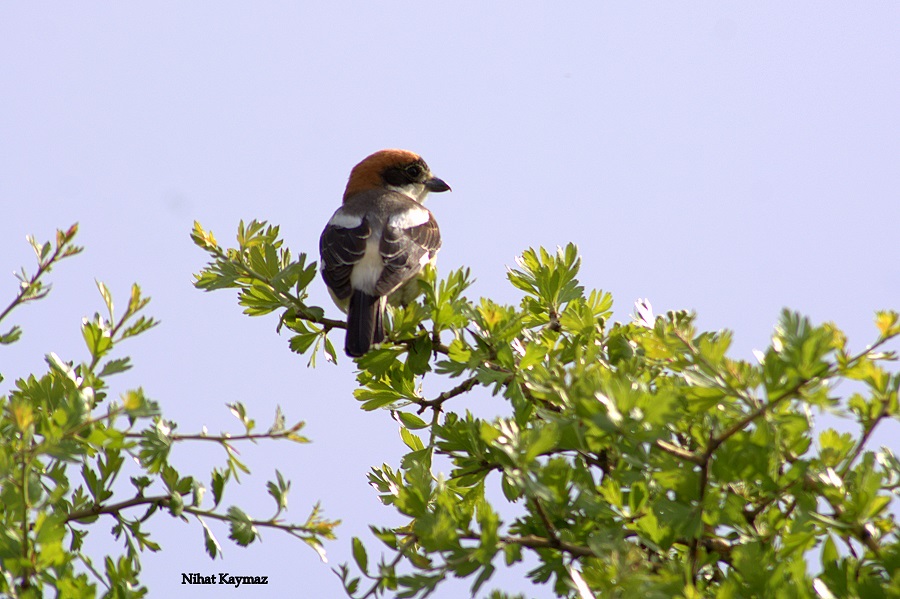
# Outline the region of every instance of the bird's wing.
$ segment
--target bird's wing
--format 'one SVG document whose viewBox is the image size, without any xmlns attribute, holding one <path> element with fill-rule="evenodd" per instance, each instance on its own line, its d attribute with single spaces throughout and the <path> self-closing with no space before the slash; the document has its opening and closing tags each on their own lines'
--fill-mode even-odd
<svg viewBox="0 0 900 599">
<path fill-rule="evenodd" d="M 387 296 L 417 274 L 423 266 L 433 259 L 441 245 L 440 231 L 434 217 L 428 212 L 428 218 L 424 223 L 409 227 L 394 226 L 389 222 L 382 234 L 379 249 L 384 264 L 384 268 L 376 284 L 376 290 L 379 295 Z"/>
<path fill-rule="evenodd" d="M 320 238 L 321 272 L 326 283 L 336 297 L 343 299 L 349 298 L 352 292 L 351 283 L 351 275 L 353 268 L 365 255 L 367 241 L 371 234 L 371 229 L 366 219 L 362 219 L 361 224 L 352 228 L 344 227 L 330 223 L 324 230 Z"/>
</svg>

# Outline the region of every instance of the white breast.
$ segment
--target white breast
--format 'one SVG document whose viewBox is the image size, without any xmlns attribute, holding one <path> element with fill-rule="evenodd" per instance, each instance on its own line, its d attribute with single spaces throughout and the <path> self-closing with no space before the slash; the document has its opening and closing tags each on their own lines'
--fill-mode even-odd
<svg viewBox="0 0 900 599">
<path fill-rule="evenodd" d="M 427 209 L 419 206 L 415 206 L 395 215 L 391 216 L 388 221 L 389 226 L 405 229 L 421 225 L 425 223 L 429 220 L 429 213 Z"/>
</svg>

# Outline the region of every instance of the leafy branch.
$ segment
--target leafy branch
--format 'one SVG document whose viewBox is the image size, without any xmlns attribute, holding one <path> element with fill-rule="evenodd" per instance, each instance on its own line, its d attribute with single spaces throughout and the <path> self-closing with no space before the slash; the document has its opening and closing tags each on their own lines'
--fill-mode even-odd
<svg viewBox="0 0 900 599">
<path fill-rule="evenodd" d="M 134 284 L 123 312 L 116 312 L 110 290 L 99 280 L 97 284 L 106 312 L 83 320 L 80 331 L 89 355 L 83 362 L 68 361 L 53 353 L 46 354 L 47 372 L 18 378 L 8 395 L 0 396 L 0 427 L 4 440 L 0 452 L 0 527 L 7 532 L 0 536 L 0 594 L 14 597 L 39 595 L 44 588 L 52 588 L 72 598 L 95 597 L 97 582 L 105 587 L 106 596 L 139 596 L 146 591 L 140 584 L 140 553 L 161 550 L 148 531 L 153 516 L 162 509 L 183 520 L 192 515 L 201 525 L 205 550 L 214 559 L 222 549 L 205 520 L 228 522 L 232 541 L 243 547 L 259 538 L 259 528 L 277 529 L 307 543 L 324 559 L 323 540 L 334 538 L 335 521 L 323 518 L 318 504 L 303 523 L 292 523 L 283 518 L 291 483 L 277 471 L 265 489 L 275 502 L 275 514 L 269 519 L 252 518 L 237 506 L 219 509 L 228 483 L 250 470 L 238 459 L 234 443 L 284 439 L 305 444 L 309 440 L 299 434 L 304 422 L 288 426 L 279 408 L 273 424 L 265 433 L 255 431 L 255 422 L 239 402 L 228 406 L 243 427 L 243 434 L 183 434 L 174 432 L 178 424 L 164 419 L 160 404 L 148 397 L 142 388 L 128 389 L 111 396 L 108 378 L 132 368 L 129 357 L 114 357 L 120 342 L 151 330 L 158 321 L 142 314 L 149 301 Z M 82 251 L 73 242 L 76 227 L 57 232 L 55 249 L 50 243 L 39 244 L 29 237 L 39 263 L 33 277 L 21 272 L 19 293 L 2 313 L 4 318 L 18 305 L 45 297 L 50 288 L 42 280 L 57 262 Z M 212 469 L 210 487 L 214 505 L 210 508 L 202 506 L 207 488 L 195 477 L 181 474 L 168 460 L 173 444 L 214 441 L 225 448 L 228 459 L 226 467 Z M 96 567 L 84 549 L 84 539 L 95 529 L 94 522 L 103 514 L 114 518 L 113 535 L 124 542 L 124 554 L 115 558 L 106 556 L 103 569 Z M 116 483 L 128 455 L 136 460 L 143 473 L 130 479 L 135 495 L 123 499 L 121 486 Z M 17 327 L 4 338 L 11 343 L 21 331 Z M 134 508 L 144 508 L 143 516 L 132 517 L 127 514 Z"/>
<path fill-rule="evenodd" d="M 51 271 L 54 266 L 64 259 L 78 254 L 84 249 L 72 243 L 78 229 L 78 224 L 74 224 L 65 231 L 57 229 L 54 246 L 49 241 L 42 244 L 37 243 L 32 235 L 27 236 L 27 240 L 35 252 L 38 262 L 35 273 L 29 277 L 23 267 L 15 276 L 19 282 L 19 291 L 12 300 L 0 314 L 0 322 L 4 319 L 16 308 L 26 303 L 45 298 L 50 291 L 51 285 L 43 285 L 43 277 Z M 0 344 L 12 344 L 20 338 L 21 328 L 15 326 L 6 333 L 0 336 Z"/>
<path fill-rule="evenodd" d="M 388 340 L 358 360 L 356 399 L 363 410 L 389 409 L 400 424 L 400 439 L 408 450 L 396 468 L 386 464 L 373 468 L 368 478 L 382 502 L 404 518 L 404 525 L 371 529 L 388 553 L 372 568 L 362 539 L 351 542 L 358 576 L 345 564 L 336 570 L 349 596 L 426 597 L 448 576 L 471 577 L 473 596 L 492 578 L 499 555 L 510 566 L 531 551 L 539 563 L 527 576 L 537 584 L 551 584 L 558 596 L 593 593 L 604 596 L 773 596 L 788 587 L 805 596 L 874 596 L 893 581 L 900 541 L 888 506 L 900 483 L 900 462 L 887 447 L 874 452 L 868 446 L 877 425 L 900 415 L 897 397 L 900 375 L 882 367 L 894 355 L 881 349 L 900 334 L 897 312 L 877 313 L 878 340 L 865 350 L 851 354 L 844 336 L 833 324 L 816 325 L 799 315 L 785 310 L 768 347 L 755 363 L 728 357 L 732 333 L 696 331 L 694 314 L 678 311 L 655 317 L 647 300 L 638 301 L 631 322 L 612 322 L 612 296 L 600 290 L 586 290 L 577 279 L 581 259 L 572 243 L 554 252 L 526 249 L 506 277 L 523 295 L 517 307 L 466 298 L 471 273 L 461 268 L 440 279 L 429 269 L 420 281 L 421 301 L 389 310 Z M 237 270 L 250 294 L 238 298 L 246 308 L 281 310 L 280 323 L 294 331 L 291 350 L 315 355 L 330 329 L 315 321 L 325 310 L 297 302 L 314 278 L 314 266 L 288 303 L 275 287 L 291 266 L 274 229 L 255 222 L 239 229 L 237 248 L 216 254 L 231 262 L 247 261 L 256 250 L 270 269 Z M 858 426 L 859 435 L 826 430 L 814 436 L 814 415 L 825 410 L 849 415 Z M 478 401 L 487 394 L 502 398 L 503 414 L 486 420 L 458 408 L 464 395 Z M 206 288 L 237 286 L 228 265 L 211 265 L 197 276 Z M 866 392 L 836 397 L 837 383 L 846 379 L 862 382 Z M 501 513 L 484 490 L 498 485 L 509 505 Z M 810 549 L 822 547 L 820 572 L 806 562 Z"/>
</svg>

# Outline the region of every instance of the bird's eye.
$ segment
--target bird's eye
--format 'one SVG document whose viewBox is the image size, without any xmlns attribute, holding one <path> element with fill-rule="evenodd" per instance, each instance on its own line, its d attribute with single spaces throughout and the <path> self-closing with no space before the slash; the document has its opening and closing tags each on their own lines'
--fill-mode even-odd
<svg viewBox="0 0 900 599">
<path fill-rule="evenodd" d="M 420 177 L 422 173 L 422 168 L 418 165 L 414 164 L 406 167 L 405 171 L 407 175 L 414 179 Z"/>
</svg>

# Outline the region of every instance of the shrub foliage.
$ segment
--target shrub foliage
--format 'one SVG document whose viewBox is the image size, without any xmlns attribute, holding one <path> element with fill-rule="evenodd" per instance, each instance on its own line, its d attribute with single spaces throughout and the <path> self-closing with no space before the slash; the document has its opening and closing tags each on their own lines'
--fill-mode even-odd
<svg viewBox="0 0 900 599">
<path fill-rule="evenodd" d="M 891 503 L 900 488 L 900 463 L 891 450 L 870 443 L 876 427 L 899 417 L 900 374 L 887 368 L 900 320 L 893 310 L 876 313 L 874 339 L 865 349 L 852 349 L 840 329 L 784 310 L 769 347 L 749 361 L 729 357 L 730 331 L 698 331 L 693 314 L 679 311 L 654 316 L 648 302 L 639 301 L 629 322 L 613 322 L 611 295 L 580 285 L 577 248 L 571 244 L 555 252 L 527 249 L 506 276 L 523 297 L 516 307 L 466 297 L 471 273 L 463 268 L 440 279 L 429 269 L 421 281 L 421 300 L 389 312 L 388 341 L 358 360 L 356 400 L 365 411 L 388 410 L 395 415 L 406 452 L 398 464 L 374 465 L 368 478 L 385 506 L 404 516 L 401 527 L 371 526 L 373 538 L 350 540 L 354 561 L 335 570 L 348 597 L 427 597 L 449 577 L 468 578 L 474 593 L 502 599 L 504 590 L 488 590 L 495 569 L 534 556 L 530 579 L 564 597 L 785 597 L 900 597 L 900 541 Z M 267 527 L 291 534 L 320 552 L 336 526 L 315 506 L 303 524 L 283 519 L 290 483 L 277 471 L 265 488 L 275 502 L 274 516 L 259 519 L 223 502 L 225 487 L 247 471 L 234 449 L 240 441 L 285 440 L 303 443 L 302 422 L 288 426 L 279 409 L 271 428 L 260 432 L 242 404 L 228 404 L 241 425 L 236 433 L 182 435 L 141 388 L 113 392 L 108 379 L 132 367 L 118 346 L 157 324 L 142 313 L 149 300 L 133 285 L 125 310 L 116 312 L 109 288 L 98 282 L 104 310 L 80 326 L 88 354 L 79 362 L 48 354 L 45 374 L 20 376 L 0 401 L 0 594 L 36 598 L 51 588 L 61 597 L 139 597 L 148 593 L 140 579 L 140 553 L 161 549 L 151 538 L 151 527 L 161 514 L 196 523 L 202 545 L 213 559 L 223 551 L 209 522 L 223 522 L 235 544 L 248 545 Z M 332 339 L 346 326 L 309 302 L 308 289 L 316 277 L 316 264 L 303 254 L 294 259 L 274 226 L 255 221 L 239 226 L 236 247 L 224 248 L 197 223 L 191 237 L 211 258 L 194 282 L 200 290 L 237 289 L 239 303 L 250 317 L 277 313 L 277 331 L 287 331 L 289 348 L 310 361 L 339 359 Z M 44 245 L 31 240 L 39 264 L 33 276 L 20 271 L 18 291 L 0 318 L 50 292 L 44 278 L 58 263 L 79 253 L 74 226 Z M 208 484 L 175 468 L 168 457 L 179 444 L 212 442 L 223 448 L 226 463 L 210 472 Z M 123 553 L 98 559 L 83 551 L 85 537 L 110 521 Z M 492 397 L 501 414 L 480 418 L 462 407 Z M 843 432 L 814 425 L 823 412 L 843 419 Z M 13 344 L 23 332 L 16 326 L 0 335 L 0 345 Z"/>
<path fill-rule="evenodd" d="M 785 309 L 768 347 L 751 362 L 729 357 L 730 331 L 698 331 L 693 314 L 681 311 L 654 316 L 648 303 L 639 301 L 630 322 L 611 322 L 612 297 L 601 290 L 586 291 L 577 278 L 581 260 L 572 244 L 555 252 L 528 249 L 508 273 L 508 281 L 523 294 L 517 307 L 466 298 L 470 271 L 458 269 L 439 281 L 432 270 L 421 280 L 422 300 L 390 312 L 387 342 L 358 360 L 356 399 L 363 410 L 392 410 L 401 424 L 400 437 L 408 450 L 399 464 L 374 466 L 368 477 L 384 504 L 404 516 L 404 526 L 371 528 L 381 545 L 380 558 L 370 559 L 373 548 L 358 537 L 351 540 L 355 565 L 342 565 L 337 571 L 349 597 L 426 597 L 449 576 L 470 578 L 473 594 L 482 590 L 498 566 L 514 564 L 531 551 L 539 563 L 527 576 L 564 597 L 900 597 L 900 541 L 890 503 L 900 487 L 900 463 L 890 449 L 868 446 L 876 427 L 899 416 L 900 375 L 884 366 L 896 357 L 885 348 L 900 332 L 897 312 L 876 313 L 874 339 L 865 349 L 853 349 L 834 323 L 818 324 Z M 278 228 L 256 221 L 240 225 L 237 247 L 223 250 L 210 232 L 195 224 L 193 240 L 213 258 L 196 279 L 200 289 L 238 288 L 240 304 L 249 316 L 278 312 L 293 352 L 337 360 L 332 339 L 345 325 L 306 301 L 317 269 L 303 254 L 295 262 L 279 238 Z M 479 418 L 456 405 L 488 395 L 503 397 L 504 413 L 494 419 Z M 814 417 L 825 412 L 844 418 L 851 433 L 816 427 Z"/>
<path fill-rule="evenodd" d="M 258 539 L 262 528 L 279 529 L 322 551 L 322 540 L 332 538 L 335 523 L 322 518 L 317 505 L 304 523 L 287 523 L 282 517 L 290 485 L 277 471 L 266 489 L 276 503 L 273 517 L 253 518 L 236 505 L 222 505 L 227 485 L 249 470 L 238 458 L 234 445 L 248 441 L 269 440 L 308 441 L 299 434 L 303 422 L 288 426 L 280 410 L 268 431 L 260 432 L 239 402 L 228 406 L 241 424 L 234 434 L 179 434 L 175 423 L 163 417 L 158 403 L 148 398 L 142 387 L 113 393 L 108 380 L 132 367 L 130 359 L 118 354 L 120 344 L 153 328 L 158 322 L 142 313 L 149 301 L 134 284 L 123 311 L 116 311 L 109 288 L 97 281 L 104 312 L 83 320 L 80 330 L 88 351 L 85 359 L 76 363 L 49 352 L 45 374 L 17 377 L 9 393 L 0 397 L 0 593 L 4 597 L 41 597 L 47 589 L 66 599 L 102 596 L 122 598 L 146 596 L 147 588 L 140 582 L 141 552 L 161 549 L 151 538 L 152 523 L 162 514 L 197 523 L 199 545 L 213 558 L 223 551 L 209 522 L 224 522 L 234 543 L 243 547 Z M 51 291 L 45 276 L 62 261 L 82 252 L 74 243 L 77 226 L 56 233 L 55 241 L 41 244 L 28 237 L 38 259 L 34 275 L 18 272 L 19 290 L 0 316 L 6 320 L 16 308 L 43 298 Z M 214 443 L 224 448 L 225 464 L 212 470 L 208 486 L 197 477 L 179 472 L 170 461 L 170 453 L 183 443 Z M 122 554 L 97 558 L 84 552 L 84 539 L 91 533 L 108 534 L 110 522 L 113 536 L 122 543 Z M 20 339 L 23 331 L 15 325 L 0 337 L 0 344 L 8 345 Z"/>
</svg>

